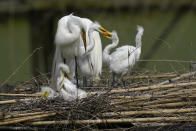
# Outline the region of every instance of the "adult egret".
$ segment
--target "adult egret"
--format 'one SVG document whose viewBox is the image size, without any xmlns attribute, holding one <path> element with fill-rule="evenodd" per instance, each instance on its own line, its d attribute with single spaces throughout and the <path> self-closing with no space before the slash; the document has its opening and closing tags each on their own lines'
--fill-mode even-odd
<svg viewBox="0 0 196 131">
<path fill-rule="evenodd" d="M 94 68 L 93 67 L 95 74 L 97 78 L 101 72 L 102 66 L 102 55 L 102 51 L 100 39 L 99 34 L 93 35 L 93 38 L 89 38 L 89 35 L 86 35 L 92 22 L 88 19 L 79 17 L 71 15 L 65 16 L 61 18 L 58 22 L 57 30 L 55 38 L 55 42 L 56 46 L 55 55 L 53 61 L 52 74 L 52 78 L 51 87 L 55 89 L 56 85 L 56 80 L 59 75 L 59 71 L 56 65 L 60 64 L 58 63 L 63 63 L 65 59 L 70 69 L 70 75 L 73 80 L 75 73 L 75 63 L 74 58 L 75 56 L 79 56 L 79 48 L 80 46 L 84 46 L 87 54 L 91 49 L 87 47 L 91 44 L 89 43 L 89 39 L 93 39 L 95 43 L 95 48 L 91 51 L 93 52 L 90 56 L 90 61 L 91 61 Z M 98 27 L 97 30 L 98 31 L 104 35 L 110 35 L 109 32 L 102 27 Z"/>
<path fill-rule="evenodd" d="M 78 98 L 78 99 L 85 98 L 87 95 L 85 91 L 77 88 L 76 85 L 73 84 L 69 79 L 69 75 L 68 75 L 70 71 L 68 66 L 65 64 L 62 63 L 58 65 L 59 71 L 60 69 L 61 74 L 57 79 L 57 89 L 59 92 L 60 96 L 61 96 L 65 99 L 63 100 L 67 100 L 69 101 L 74 100 Z"/>
<path fill-rule="evenodd" d="M 141 40 L 143 33 L 144 30 L 142 26 L 137 26 L 138 33 L 137 33 L 135 41 L 136 43 L 136 47 L 128 45 L 125 45 L 120 47 L 116 49 L 113 53 L 109 54 L 111 49 L 117 46 L 119 41 L 117 34 L 114 30 L 112 33 L 112 37 L 109 39 L 112 39 L 112 44 L 107 45 L 104 50 L 103 53 L 103 61 L 109 64 L 110 69 L 113 73 L 113 83 L 115 79 L 115 78 L 120 76 L 121 80 L 123 80 L 123 76 L 133 67 L 136 62 L 137 61 L 139 60 L 141 52 L 141 48 L 142 44 Z"/>
<path fill-rule="evenodd" d="M 87 52 L 86 54 L 84 46 L 81 45 L 79 50 L 80 54 L 78 58 L 78 62 L 79 68 L 82 73 L 82 74 L 84 77 L 93 76 L 93 78 L 94 80 L 98 78 L 99 78 L 99 74 L 102 72 L 97 71 L 102 69 L 100 68 L 102 64 L 103 63 L 99 64 L 95 64 L 96 60 L 102 60 L 102 55 L 97 55 L 99 54 L 98 52 L 96 56 L 94 51 L 92 50 L 97 51 L 95 47 L 101 45 L 96 43 L 101 43 L 100 38 L 101 37 L 97 37 L 100 39 L 95 39 L 98 38 L 94 36 L 98 35 L 99 36 L 98 32 L 96 32 L 101 25 L 98 23 L 96 22 L 92 23 L 91 23 L 90 27 L 89 27 L 87 35 L 88 35 L 89 41 L 87 47 L 89 46 L 90 49 L 88 54 Z M 104 34 L 105 37 L 110 34 Z M 98 67 L 95 66 L 99 66 L 100 69 L 98 69 Z M 103 48 L 101 47 L 102 48 L 97 48 L 99 49 Z M 95 58 L 96 57 L 98 58 Z M 97 61 L 98 62 L 100 61 Z"/>
</svg>

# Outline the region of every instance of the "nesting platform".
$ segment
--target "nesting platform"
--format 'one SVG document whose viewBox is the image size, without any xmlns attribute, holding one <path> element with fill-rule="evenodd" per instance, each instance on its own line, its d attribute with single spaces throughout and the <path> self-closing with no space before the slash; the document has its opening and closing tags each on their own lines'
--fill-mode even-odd
<svg viewBox="0 0 196 131">
<path fill-rule="evenodd" d="M 0 129 L 23 130 L 59 129 L 82 130 L 104 130 L 120 130 L 129 129 L 134 130 L 139 128 L 163 130 L 185 130 L 183 129 L 195 130 L 196 120 L 196 72 L 188 72 L 190 73 L 180 74 L 170 73 L 153 75 L 149 73 L 135 74 L 126 77 L 126 85 L 124 88 L 122 85 L 118 84 L 111 86 L 110 77 L 104 77 L 97 85 L 97 83 L 92 87 L 80 87 L 88 92 L 88 97 L 80 100 L 70 101 L 65 101 L 61 98 L 56 98 L 52 100 L 45 99 L 41 99 L 40 94 L 35 93 L 40 91 L 40 87 L 44 83 L 36 80 L 32 82 L 18 84 L 17 86 L 9 86 L 7 85 L 0 88 L 9 88 L 9 92 L 4 91 L 0 93 Z M 47 80 L 44 84 L 47 84 Z"/>
</svg>

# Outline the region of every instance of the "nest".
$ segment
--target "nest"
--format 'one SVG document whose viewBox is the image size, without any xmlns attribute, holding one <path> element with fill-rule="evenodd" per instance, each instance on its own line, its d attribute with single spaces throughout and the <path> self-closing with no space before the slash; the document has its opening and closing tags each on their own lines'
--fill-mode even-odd
<svg viewBox="0 0 196 131">
<path fill-rule="evenodd" d="M 57 129 L 76 129 L 78 130 L 111 128 L 120 129 L 132 129 L 146 127 L 153 129 L 182 129 L 195 126 L 196 120 L 196 91 L 195 87 L 196 85 L 195 72 L 183 74 L 175 74 L 171 73 L 155 75 L 149 74 L 136 74 L 125 77 L 126 86 L 118 84 L 111 86 L 110 78 L 107 74 L 98 84 L 94 84 L 94 87 L 81 87 L 88 92 L 88 97 L 83 99 L 78 99 L 74 101 L 66 101 L 61 98 L 56 98 L 51 100 L 45 99 L 41 99 L 40 94 L 37 94 L 44 82 L 38 82 L 40 81 L 22 84 L 19 86 L 9 86 L 7 85 L 1 88 L 10 88 L 9 92 L 0 93 L 0 111 L 0 129 L 25 130 L 50 129 L 52 128 Z M 46 80 L 44 84 L 48 84 Z"/>
</svg>

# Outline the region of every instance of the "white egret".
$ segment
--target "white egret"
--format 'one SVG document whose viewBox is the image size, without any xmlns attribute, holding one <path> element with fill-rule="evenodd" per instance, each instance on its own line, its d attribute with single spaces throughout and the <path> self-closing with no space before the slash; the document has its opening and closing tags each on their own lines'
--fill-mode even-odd
<svg viewBox="0 0 196 131">
<path fill-rule="evenodd" d="M 89 39 L 93 39 L 95 43 L 95 46 L 90 56 L 90 60 L 92 63 L 95 74 L 97 78 L 101 72 L 102 66 L 102 55 L 102 50 L 101 46 L 100 37 L 98 33 L 93 33 L 96 34 L 91 37 L 93 38 L 89 38 L 89 35 L 86 35 L 92 23 L 89 19 L 77 17 L 72 15 L 65 16 L 61 18 L 58 22 L 57 33 L 56 31 L 55 42 L 56 46 L 55 55 L 53 61 L 52 78 L 51 87 L 55 89 L 56 85 L 56 80 L 59 75 L 59 71 L 56 65 L 63 62 L 65 59 L 70 69 L 70 75 L 73 80 L 75 73 L 75 64 L 74 57 L 80 55 L 79 52 L 79 47 L 84 46 L 85 49 L 87 53 L 88 53 L 92 46 L 88 46 L 92 43 L 89 43 Z M 101 32 L 103 35 L 107 35 L 110 33 L 102 27 L 98 27 L 97 31 Z"/>
<path fill-rule="evenodd" d="M 109 39 L 112 39 L 112 44 L 107 45 L 104 50 L 103 53 L 103 61 L 109 64 L 110 69 L 113 73 L 113 82 L 114 82 L 116 75 L 119 79 L 119 75 L 122 80 L 123 76 L 130 70 L 139 59 L 140 58 L 141 50 L 142 43 L 141 40 L 143 33 L 144 30 L 143 27 L 139 26 L 137 26 L 138 33 L 137 33 L 135 41 L 136 43 L 136 47 L 128 45 L 125 45 L 120 47 L 116 49 L 113 53 L 109 54 L 111 49 L 117 46 L 119 41 L 117 34 L 114 30 L 112 33 L 112 38 Z"/>
<path fill-rule="evenodd" d="M 100 39 L 95 39 L 98 38 L 94 36 L 98 35 L 99 36 L 98 32 L 94 32 L 97 31 L 98 31 L 99 27 L 101 27 L 101 25 L 99 23 L 95 22 L 96 23 L 91 23 L 90 27 L 89 27 L 87 35 L 88 35 L 89 41 L 87 47 L 91 48 L 87 51 L 90 53 L 86 53 L 84 48 L 85 47 L 81 45 L 79 50 L 80 54 L 78 58 L 79 69 L 81 70 L 83 76 L 94 76 L 94 80 L 99 78 L 100 71 L 101 69 L 102 61 L 101 64 L 95 64 L 96 61 L 94 60 L 99 60 L 96 62 L 99 62 L 100 61 L 102 57 L 102 52 L 100 57 L 98 54 L 100 53 L 97 53 L 97 56 L 93 50 L 97 51 L 95 47 L 101 45 L 101 44 L 100 37 L 97 37 Z M 107 34 L 104 34 L 105 37 L 110 34 L 105 33 Z M 100 69 L 99 69 L 95 66 L 99 66 Z M 102 51 L 102 47 L 98 49 L 101 49 L 101 53 Z M 96 44 L 99 43 L 100 43 L 100 44 Z M 95 58 L 96 57 L 98 58 Z"/>
<path fill-rule="evenodd" d="M 69 75 L 68 75 L 70 71 L 68 66 L 65 64 L 62 63 L 58 65 L 59 71 L 60 69 L 61 74 L 57 79 L 57 89 L 59 92 L 60 96 L 61 96 L 65 99 L 63 100 L 67 100 L 69 101 L 74 100 L 78 98 L 78 99 L 85 98 L 87 95 L 85 91 L 77 88 L 76 85 L 73 84 L 69 79 Z"/>
</svg>

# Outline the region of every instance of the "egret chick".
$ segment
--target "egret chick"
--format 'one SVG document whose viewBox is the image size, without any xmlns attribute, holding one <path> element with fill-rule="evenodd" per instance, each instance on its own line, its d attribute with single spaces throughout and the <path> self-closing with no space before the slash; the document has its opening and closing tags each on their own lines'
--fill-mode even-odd
<svg viewBox="0 0 196 131">
<path fill-rule="evenodd" d="M 63 97 L 65 101 L 66 100 L 70 101 L 74 100 L 78 98 L 79 99 L 87 97 L 87 95 L 85 91 L 77 88 L 76 85 L 75 85 L 70 81 L 68 73 L 70 72 L 69 67 L 65 64 L 61 64 L 63 63 L 59 64 L 59 66 L 58 66 L 61 73 L 61 74 L 57 79 L 57 89 L 62 97 Z"/>
<path fill-rule="evenodd" d="M 123 82 L 123 77 L 129 70 L 133 68 L 134 64 L 139 60 L 141 52 L 142 41 L 141 40 L 143 33 L 144 30 L 142 26 L 137 26 L 137 30 L 138 32 L 135 39 L 136 45 L 136 46 L 125 45 L 118 48 L 112 53 L 110 55 L 110 50 L 118 45 L 119 41 L 119 39 L 117 34 L 114 30 L 112 33 L 112 37 L 109 39 L 112 39 L 112 44 L 107 45 L 104 50 L 103 53 L 103 60 L 104 62 L 108 63 L 109 66 L 111 71 L 113 72 L 113 84 L 114 82 L 116 77 L 118 78 L 120 77 Z"/>
<path fill-rule="evenodd" d="M 41 89 L 42 96 L 40 97 L 42 98 L 46 97 L 48 99 L 53 99 L 57 97 L 58 97 L 59 94 L 51 88 L 46 86 L 42 86 Z"/>
</svg>

